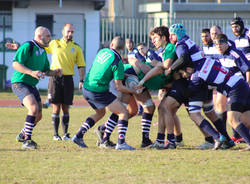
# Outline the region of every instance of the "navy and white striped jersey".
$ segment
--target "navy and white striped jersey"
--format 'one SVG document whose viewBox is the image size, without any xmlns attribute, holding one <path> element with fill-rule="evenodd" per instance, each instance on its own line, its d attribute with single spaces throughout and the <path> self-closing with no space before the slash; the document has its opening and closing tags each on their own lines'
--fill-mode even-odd
<svg viewBox="0 0 250 184">
<path fill-rule="evenodd" d="M 226 96 L 228 96 L 229 93 L 234 87 L 237 83 L 238 81 L 243 80 L 240 76 L 235 75 L 227 68 L 223 66 L 222 65 L 221 63 L 213 59 L 207 59 L 204 63 L 198 75 L 198 76 L 201 80 L 195 84 L 198 86 L 205 82 L 206 84 L 215 88 L 216 88 L 216 90 Z"/>
<path fill-rule="evenodd" d="M 203 45 L 203 51 L 206 58 L 218 59 L 220 56 L 221 55 L 216 47 L 217 46 L 213 43 L 211 43 L 211 44 L 207 46 Z M 228 40 L 228 45 L 231 47 L 235 47 L 235 43 L 231 40 Z"/>
<path fill-rule="evenodd" d="M 194 64 L 195 70 L 199 70 L 201 68 L 202 64 L 205 60 L 206 59 L 204 55 L 203 51 L 200 50 L 199 46 L 195 44 L 195 42 L 190 39 L 186 34 L 182 39 L 177 42 L 176 47 L 176 54 L 179 59 L 183 54 L 187 55 L 192 63 Z"/>
<path fill-rule="evenodd" d="M 244 54 L 239 50 L 234 47 L 230 46 L 229 46 L 228 50 L 222 55 L 218 55 L 218 59 L 223 66 L 228 68 L 231 72 L 236 73 L 238 74 L 236 75 L 241 75 L 245 77 L 245 73 L 248 71 L 250 71 L 250 64 Z"/>
<path fill-rule="evenodd" d="M 154 50 L 150 49 L 149 48 L 146 56 L 145 59 L 146 62 L 151 63 L 153 60 L 160 61 L 161 63 L 162 59 Z"/>
<path fill-rule="evenodd" d="M 205 57 L 210 58 L 216 58 L 216 56 L 220 54 L 216 48 L 214 43 L 210 43 L 209 45 L 202 45 L 202 47 Z"/>
<path fill-rule="evenodd" d="M 242 34 L 238 37 L 236 37 L 235 42 L 234 40 L 236 48 L 242 51 L 245 55 L 249 62 L 250 60 L 250 32 L 249 30 L 245 28 Z"/>
<path fill-rule="evenodd" d="M 137 48 L 135 48 L 130 52 L 128 52 L 127 57 L 128 59 L 135 58 L 139 60 L 140 61 L 144 61 L 145 59 L 144 58 L 139 52 Z"/>
</svg>

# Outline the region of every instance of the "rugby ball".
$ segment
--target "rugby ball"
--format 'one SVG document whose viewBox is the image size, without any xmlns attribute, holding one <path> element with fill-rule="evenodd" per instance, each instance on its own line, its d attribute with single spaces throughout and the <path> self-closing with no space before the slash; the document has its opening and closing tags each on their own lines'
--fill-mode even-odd
<svg viewBox="0 0 250 184">
<path fill-rule="evenodd" d="M 138 85 L 139 84 L 139 80 L 137 76 L 131 75 L 127 77 L 125 81 L 125 83 L 126 87 L 130 88 L 134 88 L 133 87 Z M 142 92 L 142 89 L 137 89 L 139 90 L 136 90 L 137 95 L 138 94 Z"/>
</svg>

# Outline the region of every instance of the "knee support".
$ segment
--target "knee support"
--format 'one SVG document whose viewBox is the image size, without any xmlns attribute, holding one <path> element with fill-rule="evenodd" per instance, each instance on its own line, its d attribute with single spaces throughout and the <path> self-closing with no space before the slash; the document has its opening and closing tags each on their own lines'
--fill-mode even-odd
<svg viewBox="0 0 250 184">
<path fill-rule="evenodd" d="M 207 103 L 203 105 L 203 109 L 204 113 L 208 113 L 213 111 L 214 109 L 213 102 L 212 101 L 209 103 Z"/>
<path fill-rule="evenodd" d="M 194 113 L 201 112 L 201 109 L 203 105 L 203 102 L 201 101 L 196 101 L 192 102 L 189 102 L 188 109 L 189 113 Z"/>
</svg>

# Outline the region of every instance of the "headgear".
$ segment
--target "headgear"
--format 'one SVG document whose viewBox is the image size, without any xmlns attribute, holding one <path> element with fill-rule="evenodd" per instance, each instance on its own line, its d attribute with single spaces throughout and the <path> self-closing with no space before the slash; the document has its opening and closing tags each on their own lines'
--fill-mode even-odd
<svg viewBox="0 0 250 184">
<path fill-rule="evenodd" d="M 186 35 L 186 30 L 183 24 L 175 24 L 171 25 L 171 26 L 169 30 L 170 33 L 173 33 L 177 35 L 177 40 L 179 40 L 184 36 Z"/>
</svg>

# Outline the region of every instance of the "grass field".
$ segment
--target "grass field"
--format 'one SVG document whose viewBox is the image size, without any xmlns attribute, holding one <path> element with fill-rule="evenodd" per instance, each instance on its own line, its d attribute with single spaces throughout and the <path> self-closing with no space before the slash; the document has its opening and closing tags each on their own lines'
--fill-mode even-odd
<svg viewBox="0 0 250 184">
<path fill-rule="evenodd" d="M 217 151 L 207 150 L 196 150 L 195 147 L 203 142 L 203 137 L 196 127 L 187 116 L 185 111 L 182 107 L 179 112 L 182 125 L 185 147 L 174 150 L 147 150 L 139 149 L 141 138 L 140 116 L 135 117 L 129 121 L 129 126 L 127 134 L 127 142 L 138 149 L 134 151 L 100 150 L 95 144 L 97 139 L 93 131 L 96 126 L 89 131 L 85 136 L 85 143 L 90 147 L 86 149 L 82 149 L 70 142 L 56 142 L 52 140 L 53 132 L 51 122 L 51 108 L 43 109 L 43 118 L 34 130 L 33 139 L 39 144 L 39 149 L 32 151 L 25 151 L 21 149 L 21 144 L 16 142 L 15 138 L 23 126 L 26 112 L 26 108 L 16 107 L 18 108 L 0 107 L 0 114 L 0 184 L 101 184 L 189 184 L 246 184 L 250 183 L 250 152 L 239 152 L 238 149 L 246 146 L 243 143 L 230 150 L 221 150 Z M 84 119 L 94 111 L 87 107 L 71 107 L 69 132 L 73 134 L 77 131 Z M 151 139 L 154 140 L 157 133 L 157 127 L 152 125 L 151 134 Z M 111 139 L 117 141 L 117 130 L 115 130 Z M 157 112 L 153 119 L 153 123 L 157 121 Z M 6 94 L 2 93 L 1 98 Z M 107 115 L 103 120 L 107 120 Z"/>
</svg>

